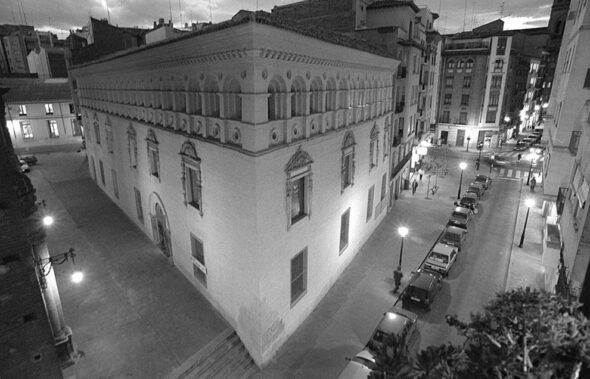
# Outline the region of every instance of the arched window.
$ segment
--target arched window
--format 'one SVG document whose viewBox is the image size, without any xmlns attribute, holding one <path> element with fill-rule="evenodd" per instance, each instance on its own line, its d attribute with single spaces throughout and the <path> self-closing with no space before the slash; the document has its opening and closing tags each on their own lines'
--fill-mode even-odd
<svg viewBox="0 0 590 379">
<path fill-rule="evenodd" d="M 282 119 L 286 118 L 286 101 L 287 97 L 286 90 L 286 85 L 282 78 L 277 75 L 270 80 L 268 88 L 268 120 L 275 120 Z"/>
<path fill-rule="evenodd" d="M 474 60 L 472 59 L 468 59 L 465 66 L 466 72 L 471 72 L 473 68 L 474 64 Z"/>
<path fill-rule="evenodd" d="M 356 145 L 353 132 L 349 130 L 344 136 L 341 151 L 342 149 L 341 166 L 341 194 L 348 187 L 353 185 L 354 181 L 355 161 L 355 145 Z"/>
<path fill-rule="evenodd" d="M 378 155 L 379 145 L 378 141 L 379 131 L 376 122 L 370 132 L 370 165 L 369 170 L 374 169 L 372 168 L 377 167 L 378 163 Z"/>
<path fill-rule="evenodd" d="M 464 60 L 460 59 L 462 60 L 458 60 L 457 65 L 457 70 L 460 71 L 464 68 L 465 64 Z"/>
<path fill-rule="evenodd" d="M 448 71 L 451 71 L 455 69 L 455 60 L 452 59 L 447 62 L 447 67 Z"/>
<path fill-rule="evenodd" d="M 237 120 L 241 121 L 242 117 L 241 89 L 240 83 L 238 81 L 238 80 L 232 77 L 228 77 L 225 82 L 223 90 L 225 99 L 224 104 L 224 113 L 223 117 L 228 119 Z"/>
<path fill-rule="evenodd" d="M 218 94 L 219 91 L 217 81 L 211 77 L 207 77 L 205 81 L 204 88 L 204 115 L 208 116 L 219 117 L 220 113 L 219 101 Z"/>
<path fill-rule="evenodd" d="M 306 90 L 304 80 L 300 77 L 296 77 L 293 81 L 291 88 L 291 117 L 302 116 L 307 114 L 306 97 Z"/>
<path fill-rule="evenodd" d="M 310 88 L 311 92 L 310 101 L 310 107 L 311 113 L 323 113 L 323 103 L 322 99 L 323 95 L 323 86 L 320 78 L 316 77 L 312 80 Z"/>
<path fill-rule="evenodd" d="M 292 225 L 306 217 L 309 218 L 311 215 L 312 181 L 312 165 L 313 161 L 310 155 L 299 146 L 298 150 L 294 154 L 290 159 L 285 167 L 285 171 L 287 176 L 286 191 L 286 204 L 288 220 L 287 229 Z"/>
<path fill-rule="evenodd" d="M 129 163 L 131 168 L 136 169 L 137 167 L 137 137 L 135 129 L 131 123 L 127 128 L 128 144 L 128 151 Z"/>
<path fill-rule="evenodd" d="M 189 205 L 198 210 L 201 216 L 203 215 L 202 202 L 202 188 L 201 165 L 201 160 L 197 155 L 195 147 L 190 141 L 186 141 L 183 145 L 180 152 L 181 158 L 181 166 L 182 170 L 181 175 L 182 185 L 184 193 L 184 204 Z"/>
<path fill-rule="evenodd" d="M 349 98 L 350 94 L 347 81 L 344 78 L 340 80 L 339 85 L 339 107 L 342 109 L 348 109 L 350 105 Z"/>
<path fill-rule="evenodd" d="M 100 126 L 97 120 L 96 120 L 93 122 L 95 135 L 96 144 L 101 144 Z"/>
<path fill-rule="evenodd" d="M 150 129 L 147 136 L 146 140 L 147 146 L 147 151 L 150 175 L 151 175 L 159 179 L 160 177 L 159 149 L 159 144 L 156 138 L 154 131 Z"/>
<path fill-rule="evenodd" d="M 334 79 L 333 78 L 329 78 L 326 84 L 326 110 L 328 111 L 332 111 L 337 109 L 337 99 L 336 84 Z"/>
</svg>

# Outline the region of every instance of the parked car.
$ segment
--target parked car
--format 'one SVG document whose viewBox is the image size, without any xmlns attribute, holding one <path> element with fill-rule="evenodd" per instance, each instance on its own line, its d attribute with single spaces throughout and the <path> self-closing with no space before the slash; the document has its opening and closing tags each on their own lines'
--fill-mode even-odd
<svg viewBox="0 0 590 379">
<path fill-rule="evenodd" d="M 522 140 L 518 140 L 513 149 L 515 151 L 523 151 L 528 149 L 530 145 L 530 144 L 521 139 Z"/>
<path fill-rule="evenodd" d="M 345 367 L 338 377 L 338 379 L 364 379 L 368 378 L 373 371 L 377 369 L 377 367 L 373 353 L 366 349 L 364 349 L 359 353 L 355 356 L 351 358 L 346 358 L 349 362 Z"/>
<path fill-rule="evenodd" d="M 448 245 L 441 242 L 438 242 L 429 253 L 424 263 L 424 268 L 429 269 L 427 270 L 438 272 L 445 276 L 447 276 L 458 255 L 458 247 Z"/>
<path fill-rule="evenodd" d="M 401 308 L 393 306 L 385 313 L 372 335 L 365 348 L 353 358 L 346 358 L 349 362 L 339 376 L 339 379 L 367 378 L 371 372 L 377 370 L 377 366 L 375 363 L 375 354 L 376 350 L 389 340 L 397 344 L 392 346 L 392 351 L 399 346 L 406 346 L 410 347 L 415 341 L 415 337 L 417 333 L 417 315 L 411 312 Z M 388 336 L 395 337 L 388 340 Z"/>
<path fill-rule="evenodd" d="M 475 183 L 481 183 L 487 191 L 492 182 L 492 178 L 486 175 L 481 174 L 477 174 L 474 180 Z"/>
<path fill-rule="evenodd" d="M 404 308 L 405 308 L 413 304 L 423 306 L 426 310 L 430 310 L 435 299 L 442 287 L 442 274 L 428 270 L 418 269 L 416 272 L 412 273 L 412 276 L 402 296 L 402 303 Z"/>
<path fill-rule="evenodd" d="M 466 228 L 471 220 L 472 210 L 460 206 L 455 208 L 451 214 L 449 221 L 452 225 L 456 225 L 461 227 Z"/>
<path fill-rule="evenodd" d="M 484 157 L 484 161 L 485 161 L 489 164 L 493 164 L 496 166 L 503 166 L 510 163 L 510 161 L 507 157 L 494 154 L 490 154 L 492 155 L 486 156 Z"/>
<path fill-rule="evenodd" d="M 468 231 L 464 228 L 450 224 L 445 228 L 439 242 L 452 246 L 457 247 L 460 252 L 462 245 L 466 237 Z"/>
<path fill-rule="evenodd" d="M 19 162 L 21 172 L 25 173 L 30 172 L 30 167 L 24 160 L 20 159 Z"/>
<path fill-rule="evenodd" d="M 541 144 L 533 144 L 533 147 L 532 145 L 531 150 L 535 152 L 537 154 L 543 154 L 543 153 L 547 147 Z"/>
<path fill-rule="evenodd" d="M 24 161 L 30 166 L 36 165 L 38 160 L 37 161 L 37 157 L 33 154 L 34 155 L 21 155 L 19 158 L 19 159 Z"/>
<path fill-rule="evenodd" d="M 468 193 L 472 193 L 476 194 L 478 198 L 481 198 L 485 193 L 485 188 L 482 183 L 472 182 L 468 187 L 466 191 Z"/>
<path fill-rule="evenodd" d="M 477 196 L 475 194 L 466 192 L 468 193 L 464 193 L 460 200 L 456 201 L 455 201 L 454 205 L 458 207 L 462 207 L 466 208 L 470 210 L 474 213 L 478 213 L 478 209 L 479 203 Z"/>
</svg>

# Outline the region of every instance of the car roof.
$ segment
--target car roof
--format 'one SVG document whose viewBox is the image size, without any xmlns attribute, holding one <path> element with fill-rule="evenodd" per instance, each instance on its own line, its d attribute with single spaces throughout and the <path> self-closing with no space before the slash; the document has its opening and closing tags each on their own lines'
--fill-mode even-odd
<svg viewBox="0 0 590 379">
<path fill-rule="evenodd" d="M 446 227 L 445 233 L 464 234 L 467 232 L 463 229 L 455 226 L 450 225 Z"/>
<path fill-rule="evenodd" d="M 398 334 L 402 332 L 408 323 L 412 323 L 416 321 L 417 316 L 410 312 L 406 312 L 396 307 L 394 307 L 387 311 L 384 315 L 378 327 L 379 330 L 387 333 L 388 334 Z"/>
<path fill-rule="evenodd" d="M 448 245 L 444 243 L 438 242 L 432 250 L 438 253 L 443 253 L 447 255 L 450 255 L 453 250 L 456 250 L 456 248 Z"/>
<path fill-rule="evenodd" d="M 429 289 L 434 282 L 439 278 L 433 274 L 435 273 L 433 273 L 425 271 L 417 271 L 414 275 L 414 277 L 411 283 L 412 286 L 415 287 L 425 289 Z"/>
</svg>

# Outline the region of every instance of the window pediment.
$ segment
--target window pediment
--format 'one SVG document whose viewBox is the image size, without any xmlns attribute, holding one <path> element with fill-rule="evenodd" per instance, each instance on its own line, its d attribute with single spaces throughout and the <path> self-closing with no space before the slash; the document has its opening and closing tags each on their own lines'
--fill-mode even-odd
<svg viewBox="0 0 590 379">
<path fill-rule="evenodd" d="M 299 146 L 295 153 L 290 159 L 285 167 L 285 170 L 288 174 L 306 168 L 311 165 L 313 161 L 310 155 Z"/>
</svg>

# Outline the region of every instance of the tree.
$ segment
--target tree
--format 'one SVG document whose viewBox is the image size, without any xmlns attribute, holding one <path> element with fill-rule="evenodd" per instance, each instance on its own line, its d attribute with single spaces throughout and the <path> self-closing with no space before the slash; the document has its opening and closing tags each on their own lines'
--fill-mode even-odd
<svg viewBox="0 0 590 379">
<path fill-rule="evenodd" d="M 445 345 L 427 348 L 418 353 L 416 357 L 396 357 L 398 363 L 405 360 L 405 366 L 409 373 L 403 377 L 420 378 L 504 378 L 508 379 L 559 378 L 577 378 L 581 365 L 590 365 L 590 324 L 581 311 L 581 304 L 546 292 L 527 288 L 521 288 L 500 294 L 484 307 L 483 312 L 471 314 L 469 322 L 463 322 L 455 316 L 447 316 L 447 323 L 457 329 L 460 335 L 466 338 L 462 346 Z M 397 377 L 395 372 L 386 365 L 381 366 L 393 377 Z"/>
</svg>

